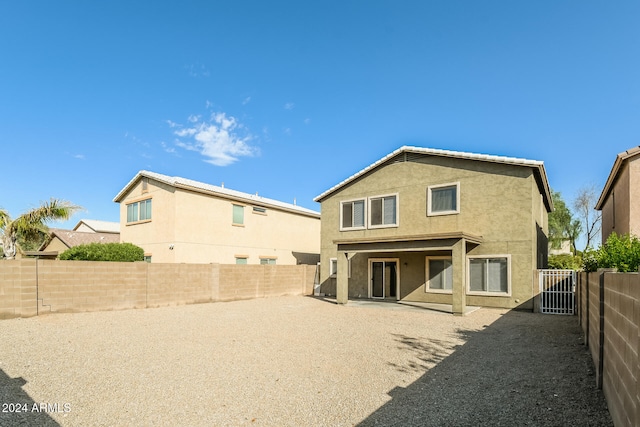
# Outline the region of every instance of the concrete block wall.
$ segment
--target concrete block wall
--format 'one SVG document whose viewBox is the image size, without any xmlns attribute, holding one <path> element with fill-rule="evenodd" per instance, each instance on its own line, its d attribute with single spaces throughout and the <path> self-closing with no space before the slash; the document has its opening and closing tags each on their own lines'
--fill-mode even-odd
<svg viewBox="0 0 640 427">
<path fill-rule="evenodd" d="M 638 352 L 639 348 L 640 300 L 640 282 L 638 274 L 614 274 L 608 273 L 606 277 L 604 291 L 605 309 L 604 338 L 603 389 L 615 426 L 637 426 L 640 421 L 639 411 L 640 405 L 638 392 L 639 366 Z"/>
<path fill-rule="evenodd" d="M 16 260 L 0 267 L 0 319 L 18 317 L 30 317 L 37 315 L 37 308 L 36 266 L 34 262 L 27 260 Z"/>
<path fill-rule="evenodd" d="M 144 308 L 145 300 L 146 266 L 142 263 L 115 263 L 39 260 L 37 264 L 38 314 L 44 314 L 48 312 L 72 312 Z"/>
<path fill-rule="evenodd" d="M 579 283 L 583 292 L 588 290 L 588 296 L 579 298 L 581 318 L 580 323 L 588 338 L 588 344 L 594 361 L 598 386 L 602 388 L 615 426 L 636 426 L 640 424 L 640 275 L 636 273 L 617 273 L 609 271 L 599 271 L 594 273 L 581 273 Z"/>
<path fill-rule="evenodd" d="M 130 309 L 206 302 L 225 301 L 285 295 L 312 295 L 315 266 L 188 264 L 119 263 L 27 259 L 23 260 L 0 261 L 0 318 L 27 317 L 49 313 Z"/>
<path fill-rule="evenodd" d="M 603 273 L 599 272 L 589 274 L 587 286 L 588 298 L 587 317 L 588 315 L 589 329 L 587 335 L 587 343 L 593 359 L 596 371 L 596 380 L 598 387 L 601 387 L 602 377 L 602 360 L 603 330 L 602 326 L 604 321 L 604 302 L 601 293 L 601 282 Z"/>
</svg>

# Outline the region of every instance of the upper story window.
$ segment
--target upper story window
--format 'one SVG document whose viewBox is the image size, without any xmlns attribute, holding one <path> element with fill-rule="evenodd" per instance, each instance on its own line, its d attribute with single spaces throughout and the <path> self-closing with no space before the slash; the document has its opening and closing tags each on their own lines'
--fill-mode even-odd
<svg viewBox="0 0 640 427">
<path fill-rule="evenodd" d="M 232 220 L 233 225 L 244 225 L 244 206 L 233 204 L 235 205 L 232 205 L 233 209 Z"/>
<path fill-rule="evenodd" d="M 152 198 L 128 204 L 127 205 L 127 223 L 151 220 L 152 212 Z"/>
<path fill-rule="evenodd" d="M 385 196 L 375 197 L 369 198 L 369 227 L 374 228 L 394 226 L 398 225 L 398 210 L 397 195 L 389 195 Z"/>
<path fill-rule="evenodd" d="M 397 193 L 391 195 L 377 196 L 340 202 L 340 231 L 356 230 L 368 228 L 374 228 L 393 227 L 398 225 L 399 214 L 398 197 Z"/>
<path fill-rule="evenodd" d="M 266 215 L 267 211 L 267 209 L 263 207 L 255 206 L 253 206 L 252 211 L 253 213 Z"/>
<path fill-rule="evenodd" d="M 429 216 L 453 214 L 456 214 L 460 212 L 460 198 L 459 183 L 451 183 L 453 184 L 448 184 L 429 186 L 427 192 L 427 213 Z"/>
<path fill-rule="evenodd" d="M 260 260 L 260 264 L 263 265 L 274 265 L 276 264 L 276 260 L 275 258 L 261 257 Z"/>
<path fill-rule="evenodd" d="M 341 202 L 340 221 L 340 230 L 361 229 L 365 228 L 365 199 L 364 199 Z"/>
</svg>

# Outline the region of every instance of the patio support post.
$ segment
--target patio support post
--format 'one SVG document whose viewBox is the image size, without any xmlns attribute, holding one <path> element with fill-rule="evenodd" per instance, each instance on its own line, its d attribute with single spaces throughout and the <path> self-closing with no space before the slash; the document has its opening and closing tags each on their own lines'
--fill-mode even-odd
<svg viewBox="0 0 640 427">
<path fill-rule="evenodd" d="M 336 300 L 338 304 L 346 304 L 348 301 L 348 253 L 344 251 L 338 251 L 337 260 L 336 288 Z"/>
<path fill-rule="evenodd" d="M 466 240 L 461 238 L 459 241 L 455 243 L 452 249 L 452 260 L 453 272 L 452 295 L 453 299 L 452 304 L 452 311 L 454 315 L 461 316 L 465 314 L 466 304 Z"/>
</svg>

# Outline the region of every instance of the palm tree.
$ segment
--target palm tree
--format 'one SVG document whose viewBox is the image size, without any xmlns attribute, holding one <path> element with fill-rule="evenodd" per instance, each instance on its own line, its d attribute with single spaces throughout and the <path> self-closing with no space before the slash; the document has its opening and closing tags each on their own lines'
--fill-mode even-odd
<svg viewBox="0 0 640 427">
<path fill-rule="evenodd" d="M 5 209 L 0 209 L 0 234 L 3 244 L 4 257 L 7 259 L 14 259 L 17 251 L 17 242 L 19 238 L 27 240 L 33 238 L 39 234 L 48 232 L 46 223 L 53 220 L 66 220 L 81 207 L 73 205 L 69 202 L 52 198 L 49 202 L 44 202 L 41 206 L 32 209 L 24 213 L 15 219 L 11 219 L 9 214 Z"/>
</svg>

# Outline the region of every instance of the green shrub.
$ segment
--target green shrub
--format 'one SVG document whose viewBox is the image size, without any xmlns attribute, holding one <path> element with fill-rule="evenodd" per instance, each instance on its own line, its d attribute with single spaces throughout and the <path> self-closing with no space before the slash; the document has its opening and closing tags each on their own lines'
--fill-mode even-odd
<svg viewBox="0 0 640 427">
<path fill-rule="evenodd" d="M 583 264 L 585 271 L 595 271 L 599 268 L 615 268 L 620 272 L 637 272 L 640 265 L 640 240 L 638 237 L 628 234 L 621 236 L 613 232 L 608 238 L 605 244 L 595 251 L 590 251 L 583 256 Z"/>
<path fill-rule="evenodd" d="M 107 261 L 128 262 L 140 261 L 144 261 L 144 249 L 130 243 L 90 243 L 92 244 L 81 245 L 71 248 L 63 252 L 59 257 L 62 260 Z"/>
<path fill-rule="evenodd" d="M 571 254 L 560 254 L 558 255 L 549 255 L 548 264 L 548 269 L 578 270 L 582 267 L 582 260 L 580 256 L 575 256 Z"/>
</svg>

